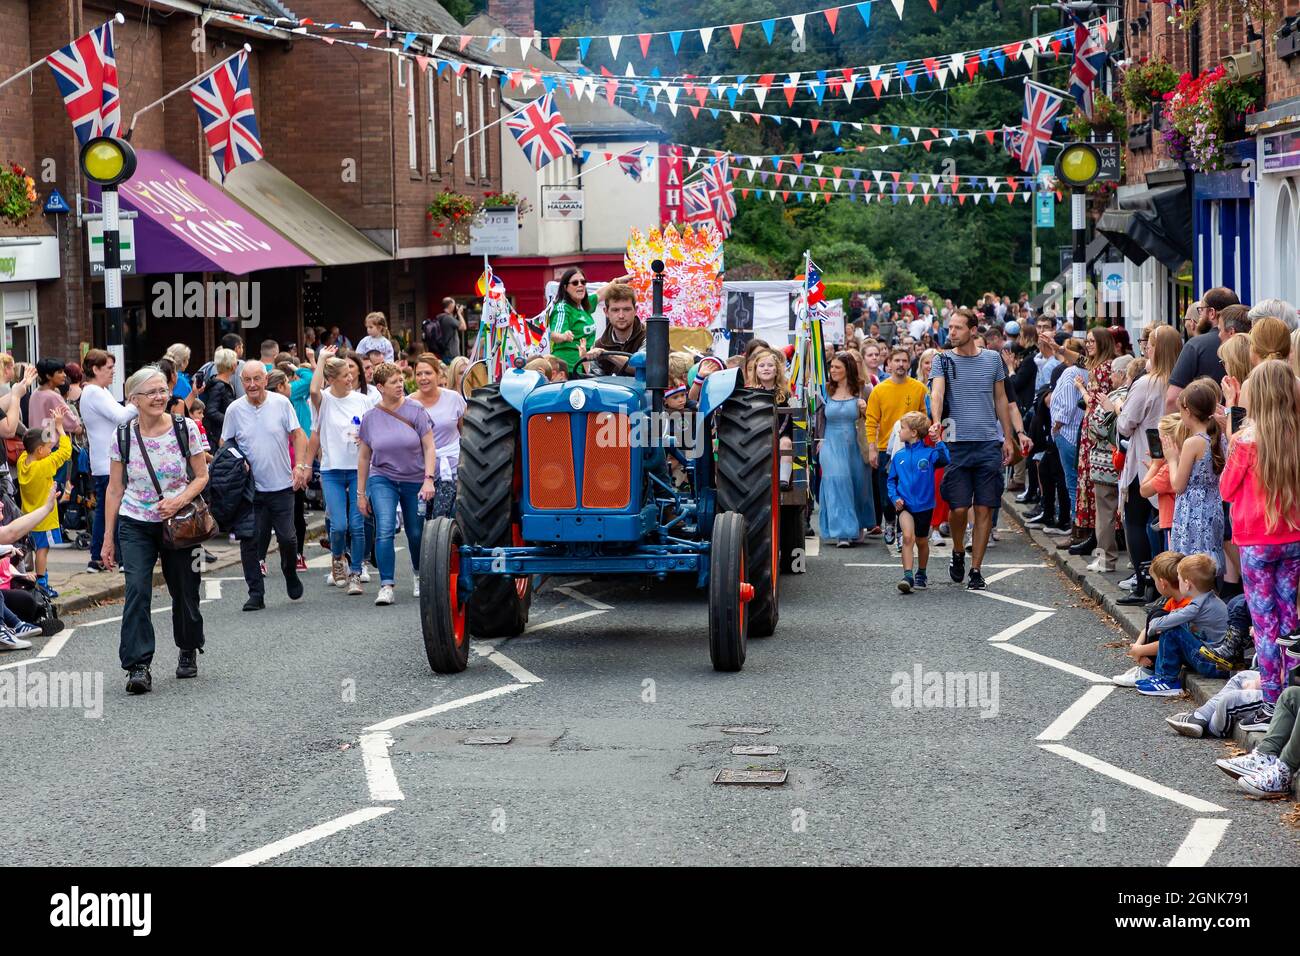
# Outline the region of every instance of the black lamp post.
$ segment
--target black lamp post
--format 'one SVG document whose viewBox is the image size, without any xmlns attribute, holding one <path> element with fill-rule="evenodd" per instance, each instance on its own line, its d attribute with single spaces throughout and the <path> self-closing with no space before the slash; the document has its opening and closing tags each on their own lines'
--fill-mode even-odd
<svg viewBox="0 0 1300 956">
<path fill-rule="evenodd" d="M 137 162 L 135 151 L 125 140 L 102 135 L 87 141 L 80 153 L 80 164 L 85 177 L 102 188 L 104 265 L 107 350 L 114 358 L 116 370 L 113 385 L 117 398 L 121 398 L 121 378 L 125 373 L 122 313 L 122 291 L 119 230 L 120 226 L 117 187 L 134 174 Z"/>
<path fill-rule="evenodd" d="M 1058 160 L 1057 175 L 1071 190 L 1071 219 L 1073 246 L 1071 277 L 1071 301 L 1076 324 L 1085 315 L 1082 307 L 1087 282 L 1086 243 L 1086 188 L 1099 177 L 1101 169 L 1101 158 L 1098 152 L 1090 143 L 1076 142 L 1064 146 Z"/>
</svg>

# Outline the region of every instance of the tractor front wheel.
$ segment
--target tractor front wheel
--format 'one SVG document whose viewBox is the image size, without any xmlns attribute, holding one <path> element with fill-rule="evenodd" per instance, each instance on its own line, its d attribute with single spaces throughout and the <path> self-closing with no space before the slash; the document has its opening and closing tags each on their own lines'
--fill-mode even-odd
<svg viewBox="0 0 1300 956">
<path fill-rule="evenodd" d="M 431 668 L 437 673 L 457 673 L 467 669 L 469 641 L 466 625 L 466 602 L 461 598 L 459 566 L 462 535 L 454 521 L 444 516 L 430 520 L 423 531 L 420 553 L 420 616 L 424 645 Z"/>
<path fill-rule="evenodd" d="M 719 515 L 714 521 L 710 555 L 709 594 L 709 635 L 711 660 L 715 670 L 732 672 L 741 671 L 746 657 L 749 620 L 746 603 L 754 592 L 746 580 L 745 517 L 732 511 Z"/>
<path fill-rule="evenodd" d="M 751 631 L 754 637 L 765 637 L 774 633 L 779 619 L 779 576 L 780 554 L 779 525 L 779 448 L 776 430 L 776 416 L 772 392 L 755 389 L 737 389 L 717 412 L 717 509 L 719 513 L 734 511 L 743 516 L 746 530 L 746 564 L 755 595 L 748 609 Z"/>
</svg>

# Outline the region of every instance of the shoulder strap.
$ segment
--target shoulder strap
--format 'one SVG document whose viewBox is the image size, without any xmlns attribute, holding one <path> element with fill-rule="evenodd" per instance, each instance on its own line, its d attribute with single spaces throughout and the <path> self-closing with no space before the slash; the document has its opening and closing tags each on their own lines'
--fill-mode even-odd
<svg viewBox="0 0 1300 956">
<path fill-rule="evenodd" d="M 385 408 L 379 404 L 375 404 L 374 408 L 385 413 L 409 426 L 419 435 L 419 428 L 415 423 L 391 410 Z"/>
<path fill-rule="evenodd" d="M 143 460 L 151 480 L 160 499 L 162 499 L 163 495 L 161 487 L 147 450 L 144 445 L 138 421 L 133 428 L 134 434 L 141 448 Z"/>
<path fill-rule="evenodd" d="M 125 470 L 129 460 L 130 440 L 131 429 L 133 422 L 125 422 L 117 426 L 117 440 L 119 453 Z"/>
<path fill-rule="evenodd" d="M 188 435 L 188 421 L 182 416 L 172 415 L 173 429 L 180 451 L 184 460 L 188 478 L 192 481 L 194 476 L 192 465 L 190 461 L 191 453 Z"/>
</svg>

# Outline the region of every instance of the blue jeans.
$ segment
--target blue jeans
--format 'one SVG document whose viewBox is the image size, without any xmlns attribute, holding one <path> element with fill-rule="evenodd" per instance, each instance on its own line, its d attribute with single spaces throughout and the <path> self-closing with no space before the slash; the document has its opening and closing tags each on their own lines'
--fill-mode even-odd
<svg viewBox="0 0 1300 956">
<path fill-rule="evenodd" d="M 1070 501 L 1071 515 L 1075 514 L 1077 503 L 1078 469 L 1078 449 L 1063 433 L 1057 433 L 1054 438 L 1065 477 L 1066 485 Z"/>
<path fill-rule="evenodd" d="M 330 469 L 321 471 L 321 484 L 330 521 L 330 545 L 332 557 L 338 558 L 343 556 L 347 547 L 347 538 L 351 537 L 350 562 L 350 573 L 360 573 L 365 553 L 365 520 L 357 506 L 357 470 Z"/>
<path fill-rule="evenodd" d="M 1225 673 L 1215 665 L 1197 653 L 1199 647 L 1204 643 L 1185 626 L 1180 625 L 1158 635 L 1159 643 L 1155 673 L 1157 679 L 1174 680 L 1178 678 L 1184 664 L 1202 676 L 1213 677 L 1222 677 Z"/>
<path fill-rule="evenodd" d="M 376 474 L 370 474 L 366 490 L 375 520 L 376 532 L 375 550 L 381 585 L 393 585 L 395 578 L 395 556 L 396 512 L 400 503 L 412 567 L 417 572 L 424 519 L 423 504 L 419 498 L 421 482 L 396 482 Z"/>
<path fill-rule="evenodd" d="M 105 511 L 107 488 L 110 480 L 109 476 L 93 476 L 93 482 L 96 499 L 96 506 L 93 516 L 90 549 L 90 560 L 99 563 L 102 559 L 102 546 L 104 538 Z M 115 526 L 114 545 L 114 553 L 119 564 L 123 561 L 120 540 L 120 522 Z"/>
</svg>

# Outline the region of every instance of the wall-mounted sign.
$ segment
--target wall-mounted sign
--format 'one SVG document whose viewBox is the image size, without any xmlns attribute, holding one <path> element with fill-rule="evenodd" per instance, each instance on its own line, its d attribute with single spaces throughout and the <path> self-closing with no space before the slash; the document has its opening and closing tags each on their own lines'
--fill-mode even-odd
<svg viewBox="0 0 1300 956">
<path fill-rule="evenodd" d="M 1277 172 L 1300 168 L 1300 130 L 1292 130 L 1263 136 L 1263 149 L 1262 168 L 1264 172 Z"/>
<path fill-rule="evenodd" d="M 584 220 L 585 204 L 583 189 L 563 186 L 543 186 L 542 191 L 542 219 L 548 221 L 564 221 L 575 222 Z"/>
<path fill-rule="evenodd" d="M 515 206 L 486 208 L 475 220 L 471 228 L 470 254 L 475 255 L 517 255 L 519 247 L 518 211 Z"/>
<path fill-rule="evenodd" d="M 1126 300 L 1124 294 L 1125 286 L 1125 269 L 1123 263 L 1101 263 L 1101 269 L 1100 284 L 1103 292 L 1102 301 L 1108 303 L 1122 303 Z"/>
<path fill-rule="evenodd" d="M 55 237 L 46 237 L 0 238 L 0 282 L 22 282 L 55 279 L 60 276 L 58 246 Z"/>
<path fill-rule="evenodd" d="M 136 247 L 134 233 L 134 220 L 125 218 L 119 220 L 119 253 L 122 275 L 136 274 Z M 104 261 L 103 224 L 102 220 L 86 220 L 89 245 L 89 255 L 92 275 L 100 276 L 104 275 Z"/>
<path fill-rule="evenodd" d="M 1101 181 L 1120 182 L 1122 178 L 1121 163 L 1121 156 L 1122 144 L 1115 142 L 1110 143 L 1102 142 L 1092 142 L 1088 145 L 1093 146 L 1098 152 L 1101 162 L 1097 180 Z"/>
<path fill-rule="evenodd" d="M 1039 192 L 1035 194 L 1036 224 L 1037 228 L 1055 228 L 1055 195 L 1051 192 Z"/>
<path fill-rule="evenodd" d="M 70 207 L 65 199 L 57 189 L 53 189 L 44 204 L 43 211 L 47 213 L 65 214 L 71 211 Z"/>
</svg>

